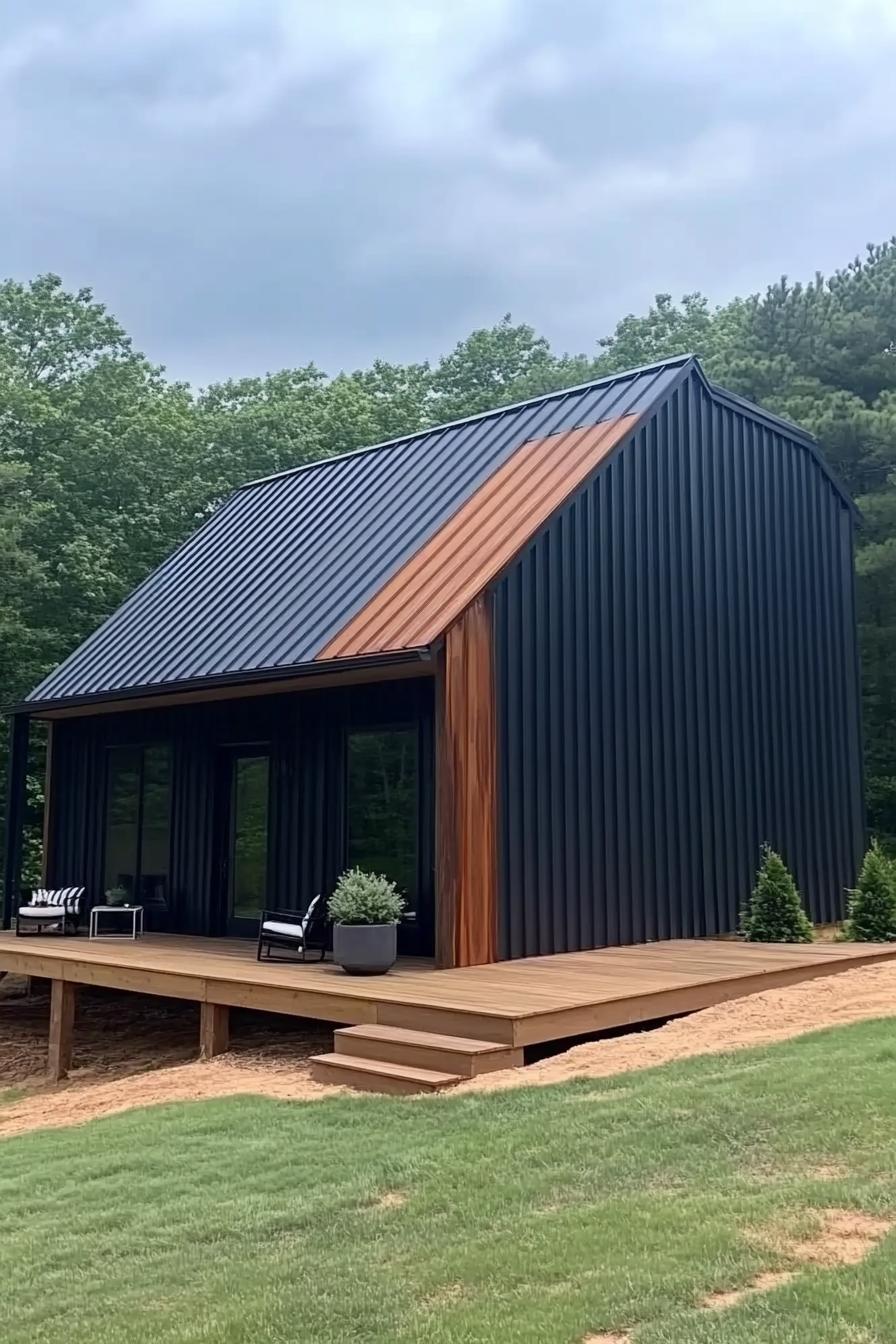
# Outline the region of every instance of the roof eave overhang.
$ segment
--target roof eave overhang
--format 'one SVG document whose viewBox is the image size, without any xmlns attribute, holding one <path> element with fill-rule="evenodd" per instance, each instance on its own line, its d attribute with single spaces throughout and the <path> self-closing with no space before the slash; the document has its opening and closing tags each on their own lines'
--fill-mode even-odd
<svg viewBox="0 0 896 1344">
<path fill-rule="evenodd" d="M 67 713 L 82 715 L 86 712 L 127 708 L 137 702 L 143 707 L 149 707 L 148 702 L 159 707 L 186 699 L 191 703 L 200 703 L 205 699 L 238 698 L 241 691 L 257 694 L 281 689 L 286 692 L 322 682 L 357 681 L 376 679 L 391 672 L 408 674 L 425 673 L 433 651 L 428 647 L 421 647 L 258 670 L 185 680 L 157 685 L 144 685 L 78 696 L 67 696 L 20 702 L 6 708 L 5 713 L 12 715 L 25 714 L 35 717 L 65 717 Z"/>
</svg>

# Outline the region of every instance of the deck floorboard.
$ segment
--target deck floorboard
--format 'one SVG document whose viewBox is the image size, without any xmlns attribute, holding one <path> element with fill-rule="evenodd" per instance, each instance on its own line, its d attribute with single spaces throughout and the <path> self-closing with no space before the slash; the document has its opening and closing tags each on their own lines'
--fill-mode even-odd
<svg viewBox="0 0 896 1344">
<path fill-rule="evenodd" d="M 534 958 L 453 970 L 438 970 L 424 959 L 402 959 L 387 977 L 351 978 L 331 963 L 266 964 L 255 961 L 255 945 L 246 941 L 154 934 L 137 941 L 35 936 L 20 939 L 7 932 L 0 933 L 0 970 L 60 980 L 351 1024 L 376 1023 L 413 1027 L 418 1021 L 430 1030 L 518 1045 L 550 1040 L 692 1010 L 749 993 L 896 957 L 896 946 L 863 944 L 747 945 L 735 941 L 687 939 Z"/>
</svg>

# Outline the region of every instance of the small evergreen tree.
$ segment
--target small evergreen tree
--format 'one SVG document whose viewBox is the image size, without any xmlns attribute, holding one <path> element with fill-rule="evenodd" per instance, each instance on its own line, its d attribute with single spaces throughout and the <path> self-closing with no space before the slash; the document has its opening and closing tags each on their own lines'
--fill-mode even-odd
<svg viewBox="0 0 896 1344">
<path fill-rule="evenodd" d="M 855 889 L 849 889 L 849 920 L 846 927 L 846 936 L 857 941 L 882 942 L 896 940 L 896 868 L 874 839 L 864 858 Z"/>
<path fill-rule="evenodd" d="M 762 846 L 762 856 L 754 889 L 742 917 L 741 930 L 748 941 L 765 942 L 810 942 L 813 938 L 812 926 L 806 914 L 794 880 L 782 859 L 768 844 Z"/>
</svg>

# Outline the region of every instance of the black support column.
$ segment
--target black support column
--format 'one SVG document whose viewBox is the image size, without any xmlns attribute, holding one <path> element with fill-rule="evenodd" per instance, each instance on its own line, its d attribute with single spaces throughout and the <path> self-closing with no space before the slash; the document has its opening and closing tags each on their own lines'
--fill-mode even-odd
<svg viewBox="0 0 896 1344">
<path fill-rule="evenodd" d="M 27 714 L 17 714 L 10 717 L 9 754 L 6 800 L 6 819 L 4 849 L 3 890 L 3 928 L 9 928 L 18 897 L 21 875 L 30 720 Z"/>
</svg>

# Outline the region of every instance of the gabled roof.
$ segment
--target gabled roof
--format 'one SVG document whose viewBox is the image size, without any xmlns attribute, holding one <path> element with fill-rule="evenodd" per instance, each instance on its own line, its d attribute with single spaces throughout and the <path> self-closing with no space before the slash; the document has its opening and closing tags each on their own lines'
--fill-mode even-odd
<svg viewBox="0 0 896 1344">
<path fill-rule="evenodd" d="M 395 656 L 432 645 L 475 595 L 491 582 L 572 492 L 678 381 L 700 367 L 691 356 L 684 356 L 279 474 L 241 487 L 121 605 L 115 613 L 31 693 L 26 704 L 32 707 L 271 677 L 353 660 Z M 795 427 L 783 425 L 788 434 L 804 437 Z"/>
</svg>

